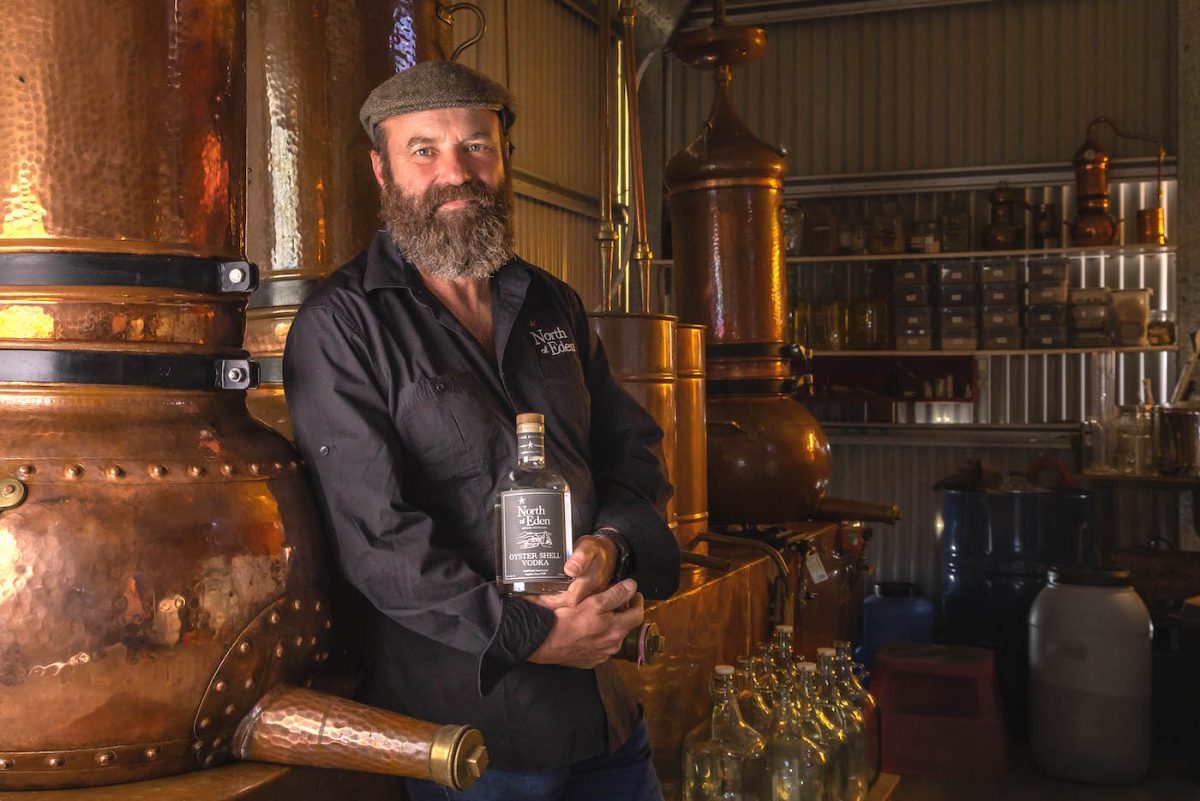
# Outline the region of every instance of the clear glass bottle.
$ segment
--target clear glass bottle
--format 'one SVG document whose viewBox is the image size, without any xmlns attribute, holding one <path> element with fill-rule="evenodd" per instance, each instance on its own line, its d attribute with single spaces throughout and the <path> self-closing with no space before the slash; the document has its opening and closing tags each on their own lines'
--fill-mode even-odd
<svg viewBox="0 0 1200 801">
<path fill-rule="evenodd" d="M 756 680 L 762 695 L 769 708 L 774 709 L 778 701 L 778 683 L 769 662 L 769 646 L 762 642 L 758 646 L 764 649 L 751 658 Z"/>
<path fill-rule="evenodd" d="M 836 653 L 835 664 L 835 674 L 839 693 L 861 713 L 866 733 L 866 751 L 868 774 L 868 783 L 873 783 L 879 774 L 880 744 L 880 723 L 875 698 L 863 685 L 862 680 L 866 675 L 865 668 L 853 660 L 851 642 L 839 639 L 833 643 Z"/>
<path fill-rule="evenodd" d="M 772 705 L 767 699 L 754 668 L 754 656 L 740 656 L 736 661 L 735 677 L 738 705 L 744 721 L 757 731 L 766 736 L 772 720 Z"/>
<path fill-rule="evenodd" d="M 683 769 L 683 801 L 767 801 L 765 748 L 766 742 L 762 735 L 743 721 L 738 705 L 733 666 L 717 665 L 710 687 L 713 705 L 709 720 L 689 733 L 684 744 Z"/>
<path fill-rule="evenodd" d="M 828 762 L 827 787 L 829 801 L 848 801 L 847 788 L 849 753 L 847 737 L 840 725 L 823 711 L 818 698 L 818 679 L 816 663 L 805 661 L 798 664 L 799 685 L 798 712 L 804 722 L 806 734 L 818 744 L 826 754 Z"/>
<path fill-rule="evenodd" d="M 495 498 L 496 566 L 496 584 L 503 594 L 549 594 L 563 591 L 571 581 L 562 569 L 573 548 L 573 527 L 570 488 L 565 479 L 546 465 L 544 438 L 544 417 L 540 414 L 529 413 L 517 415 L 517 465 L 501 482 Z"/>
<path fill-rule="evenodd" d="M 866 796 L 869 785 L 869 762 L 867 754 L 867 731 L 862 713 L 841 693 L 837 678 L 836 653 L 834 648 L 818 648 L 818 706 L 841 727 L 846 736 L 848 752 L 845 801 L 862 801 Z"/>
<path fill-rule="evenodd" d="M 828 757 L 819 744 L 807 735 L 799 698 L 799 687 L 788 686 L 782 690 L 780 702 L 771 720 L 767 742 L 767 764 L 770 780 L 770 800 L 775 801 L 830 801 L 828 785 Z"/>
<path fill-rule="evenodd" d="M 795 655 L 793 650 L 794 628 L 789 625 L 776 625 L 770 648 L 770 666 L 775 678 L 777 686 L 781 687 L 786 684 L 794 684 L 797 680 Z"/>
</svg>

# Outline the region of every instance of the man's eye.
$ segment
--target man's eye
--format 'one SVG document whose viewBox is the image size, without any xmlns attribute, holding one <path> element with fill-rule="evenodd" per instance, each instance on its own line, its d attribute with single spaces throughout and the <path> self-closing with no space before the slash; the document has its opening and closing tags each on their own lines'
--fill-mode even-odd
<svg viewBox="0 0 1200 801">
<path fill-rule="evenodd" d="M 487 150 L 487 146 L 482 143 L 472 143 L 467 146 L 467 150 L 474 153 L 483 152 Z"/>
<path fill-rule="evenodd" d="M 431 156 L 433 152 L 432 148 L 424 147 L 426 148 L 420 148 L 414 151 L 414 155 L 421 157 L 426 157 Z"/>
</svg>

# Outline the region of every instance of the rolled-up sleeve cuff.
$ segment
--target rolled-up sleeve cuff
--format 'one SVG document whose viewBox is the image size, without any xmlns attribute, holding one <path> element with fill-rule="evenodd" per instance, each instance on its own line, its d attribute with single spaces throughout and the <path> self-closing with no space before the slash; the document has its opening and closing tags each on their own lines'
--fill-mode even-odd
<svg viewBox="0 0 1200 801">
<path fill-rule="evenodd" d="M 479 689 L 481 696 L 490 693 L 500 681 L 511 669 L 527 660 L 547 638 L 556 620 L 553 610 L 516 598 L 502 599 L 501 619 L 494 636 L 481 657 L 479 668 Z"/>
</svg>

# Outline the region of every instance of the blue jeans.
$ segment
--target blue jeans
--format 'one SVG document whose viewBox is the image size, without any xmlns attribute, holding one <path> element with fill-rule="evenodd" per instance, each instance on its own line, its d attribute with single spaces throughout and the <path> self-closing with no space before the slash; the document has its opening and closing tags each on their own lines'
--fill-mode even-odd
<svg viewBox="0 0 1200 801">
<path fill-rule="evenodd" d="M 427 781 L 407 780 L 406 785 L 411 801 L 617 801 L 663 801 L 662 791 L 652 763 L 646 722 L 639 722 L 626 742 L 615 751 L 558 770 L 517 772 L 488 768 L 477 782 L 465 791 L 456 791 Z"/>
</svg>

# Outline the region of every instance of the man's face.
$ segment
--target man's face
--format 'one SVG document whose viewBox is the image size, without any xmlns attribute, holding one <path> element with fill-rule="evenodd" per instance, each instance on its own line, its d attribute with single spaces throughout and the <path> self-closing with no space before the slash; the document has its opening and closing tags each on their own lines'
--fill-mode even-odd
<svg viewBox="0 0 1200 801">
<path fill-rule="evenodd" d="M 402 253 L 423 273 L 446 279 L 479 279 L 489 276 L 512 255 L 512 236 L 508 218 L 511 205 L 511 190 L 497 114 L 489 110 L 456 108 L 415 112 L 386 119 L 381 125 L 387 159 L 372 151 L 372 164 L 381 189 L 383 221 Z"/>
</svg>

